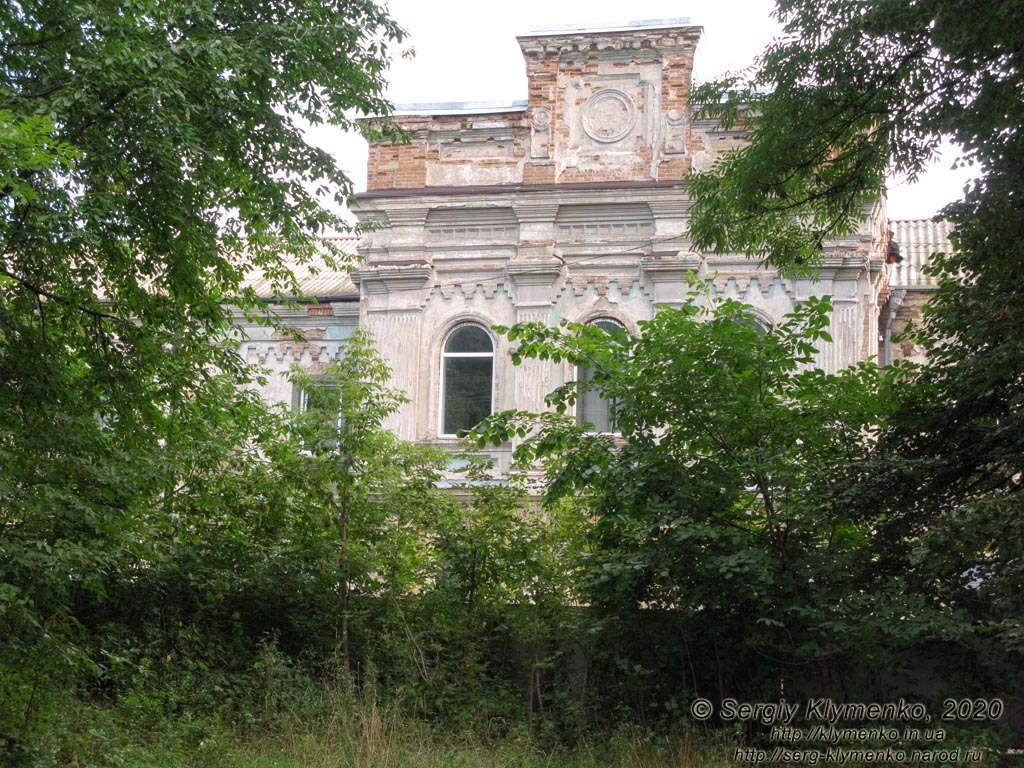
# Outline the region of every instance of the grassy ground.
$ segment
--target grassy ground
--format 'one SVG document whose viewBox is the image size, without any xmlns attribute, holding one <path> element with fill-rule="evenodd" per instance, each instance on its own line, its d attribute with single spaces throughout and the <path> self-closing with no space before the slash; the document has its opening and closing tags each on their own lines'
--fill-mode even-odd
<svg viewBox="0 0 1024 768">
<path fill-rule="evenodd" d="M 336 723 L 321 731 L 293 732 L 277 738 L 249 744 L 237 765 L 241 768 L 505 768 L 592 768 L 597 765 L 612 768 L 682 768 L 689 766 L 715 768 L 732 765 L 726 747 L 691 739 L 660 737 L 627 730 L 573 749 L 542 750 L 526 737 L 509 737 L 487 743 L 474 742 L 473 738 L 444 735 L 422 725 L 392 719 L 373 710 L 361 713 L 358 723 Z"/>
<path fill-rule="evenodd" d="M 305 718 L 285 714 L 276 725 L 258 724 L 241 732 L 236 724 L 225 726 L 217 717 L 166 719 L 147 723 L 135 712 L 80 703 L 59 712 L 45 742 L 34 744 L 31 753 L 13 751 L 0 756 L 4 768 L 212 768 L 522 768 L 684 768 L 688 767 L 717 768 L 732 765 L 729 746 L 706 734 L 670 737 L 627 727 L 573 747 L 542 748 L 524 730 L 486 740 L 402 715 L 371 700 L 339 702 Z"/>
</svg>

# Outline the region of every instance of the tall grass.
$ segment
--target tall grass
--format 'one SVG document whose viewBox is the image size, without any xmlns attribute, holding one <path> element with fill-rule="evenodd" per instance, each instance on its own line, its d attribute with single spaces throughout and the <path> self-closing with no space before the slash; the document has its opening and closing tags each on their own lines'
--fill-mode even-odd
<svg viewBox="0 0 1024 768">
<path fill-rule="evenodd" d="M 724 768 L 733 765 L 728 747 L 712 737 L 684 736 L 658 736 L 628 729 L 610 736 L 602 736 L 572 748 L 542 749 L 523 732 L 496 740 L 478 741 L 469 733 L 448 733 L 369 702 L 360 702 L 356 709 L 327 727 L 303 727 L 299 725 L 277 735 L 238 745 L 239 766 L 247 768 L 474 768 L 593 768 L 598 765 L 613 768 Z"/>
<path fill-rule="evenodd" d="M 370 673 L 359 687 L 343 674 L 312 677 L 268 644 L 250 669 L 232 676 L 216 671 L 162 669 L 158 675 L 143 666 L 113 695 L 99 695 L 85 685 L 54 692 L 45 701 L 47 713 L 30 740 L 5 748 L 0 738 L 0 764 L 5 768 L 308 768 L 589 768 L 600 765 L 612 768 L 723 768 L 731 765 L 729 745 L 713 734 L 691 731 L 672 736 L 626 725 L 611 733 L 586 735 L 571 746 L 532 736 L 525 723 L 495 729 L 469 714 L 456 725 L 448 721 L 426 721 L 397 701 L 387 701 L 377 692 Z"/>
</svg>

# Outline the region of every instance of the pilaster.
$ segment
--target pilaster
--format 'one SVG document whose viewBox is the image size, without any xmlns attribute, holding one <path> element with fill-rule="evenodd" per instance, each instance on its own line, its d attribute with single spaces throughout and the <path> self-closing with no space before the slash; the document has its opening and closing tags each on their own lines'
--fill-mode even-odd
<svg viewBox="0 0 1024 768">
<path fill-rule="evenodd" d="M 686 279 L 689 273 L 700 273 L 703 261 L 698 254 L 691 253 L 679 254 L 654 254 L 641 260 L 641 274 L 654 305 L 663 305 L 673 308 L 682 308 L 686 295 Z"/>
</svg>

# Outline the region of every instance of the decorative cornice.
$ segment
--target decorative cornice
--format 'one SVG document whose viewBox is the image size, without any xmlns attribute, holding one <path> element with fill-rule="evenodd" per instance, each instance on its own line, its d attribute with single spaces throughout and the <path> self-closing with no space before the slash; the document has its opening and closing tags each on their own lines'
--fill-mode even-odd
<svg viewBox="0 0 1024 768">
<path fill-rule="evenodd" d="M 655 283 L 678 281 L 688 272 L 697 272 L 701 267 L 703 260 L 700 254 L 688 253 L 683 255 L 665 257 L 661 255 L 641 259 L 641 270 L 643 275 Z"/>
<path fill-rule="evenodd" d="M 563 262 L 558 259 L 511 261 L 506 265 L 505 270 L 509 278 L 514 281 L 517 286 L 545 286 L 553 284 L 562 274 Z"/>
<path fill-rule="evenodd" d="M 835 278 L 844 279 L 854 279 L 865 271 L 869 269 L 870 256 L 862 251 L 835 251 L 831 254 L 826 254 L 819 265 L 824 277 L 824 271 L 830 270 L 834 271 Z"/>
<path fill-rule="evenodd" d="M 494 195 L 519 192 L 556 192 L 618 190 L 669 189 L 686 187 L 686 182 L 678 180 L 648 180 L 646 181 L 624 181 L 578 182 L 551 184 L 506 184 L 427 187 L 371 190 L 356 195 L 357 201 L 372 200 L 386 198 L 407 198 L 461 195 L 473 196 L 490 194 Z"/>
<path fill-rule="evenodd" d="M 408 290 L 423 289 L 432 277 L 433 269 L 421 260 L 417 262 L 386 264 L 377 264 L 357 270 L 352 276 L 354 281 L 366 294 L 380 294 Z"/>
<path fill-rule="evenodd" d="M 530 203 L 517 201 L 513 203 L 513 210 L 520 224 L 547 223 L 553 223 L 558 212 L 560 205 L 559 201 L 555 201 L 536 203 Z"/>
<path fill-rule="evenodd" d="M 638 47 L 653 56 L 695 48 L 704 28 L 680 21 L 658 27 L 636 27 L 597 29 L 563 29 L 516 37 L 525 58 L 584 52 L 596 52 L 606 57 L 625 50 L 636 56 Z"/>
<path fill-rule="evenodd" d="M 391 227 L 416 226 L 424 226 L 428 213 L 427 207 L 409 207 L 407 208 L 393 208 L 388 210 L 386 214 Z"/>
</svg>

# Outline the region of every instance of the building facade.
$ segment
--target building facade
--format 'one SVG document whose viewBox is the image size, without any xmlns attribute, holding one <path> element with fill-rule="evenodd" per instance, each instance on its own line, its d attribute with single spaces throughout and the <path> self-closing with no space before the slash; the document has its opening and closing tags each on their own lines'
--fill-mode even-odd
<svg viewBox="0 0 1024 768">
<path fill-rule="evenodd" d="M 691 170 L 705 170 L 744 141 L 742 134 L 693 117 L 689 106 L 692 66 L 702 29 L 683 19 L 603 29 L 550 30 L 518 37 L 528 76 L 528 99 L 511 104 L 440 104 L 399 106 L 396 120 L 410 137 L 409 143 L 370 143 L 367 191 L 358 196 L 357 218 L 369 229 L 357 246 L 362 264 L 352 276 L 304 276 L 303 290 L 319 300 L 285 312 L 285 323 L 303 332 L 304 343 L 254 327 L 242 349 L 247 358 L 272 369 L 267 397 L 287 402 L 294 397 L 283 374 L 294 364 L 311 371 L 337 353 L 338 342 L 358 326 L 371 331 L 393 372 L 393 385 L 407 392 L 411 400 L 388 424 L 402 439 L 454 445 L 456 432 L 492 410 L 543 409 L 545 394 L 582 373 L 544 360 L 512 366 L 508 341 L 492 328 L 525 321 L 615 324 L 633 332 L 661 306 L 679 306 L 687 296 L 686 276 L 692 272 L 708 282 L 715 295 L 745 301 L 755 321 L 773 325 L 808 296 L 831 295 L 834 306 L 829 343 L 821 347 L 815 364 L 830 372 L 861 360 L 915 355 L 890 341 L 915 310 L 925 279 L 911 270 L 893 271 L 888 220 L 881 197 L 855 235 L 827 245 L 819 279 L 788 279 L 740 254 L 695 253 L 686 233 L 691 199 L 685 178 Z M 497 451 L 500 465 L 506 465 L 510 449 Z"/>
</svg>

